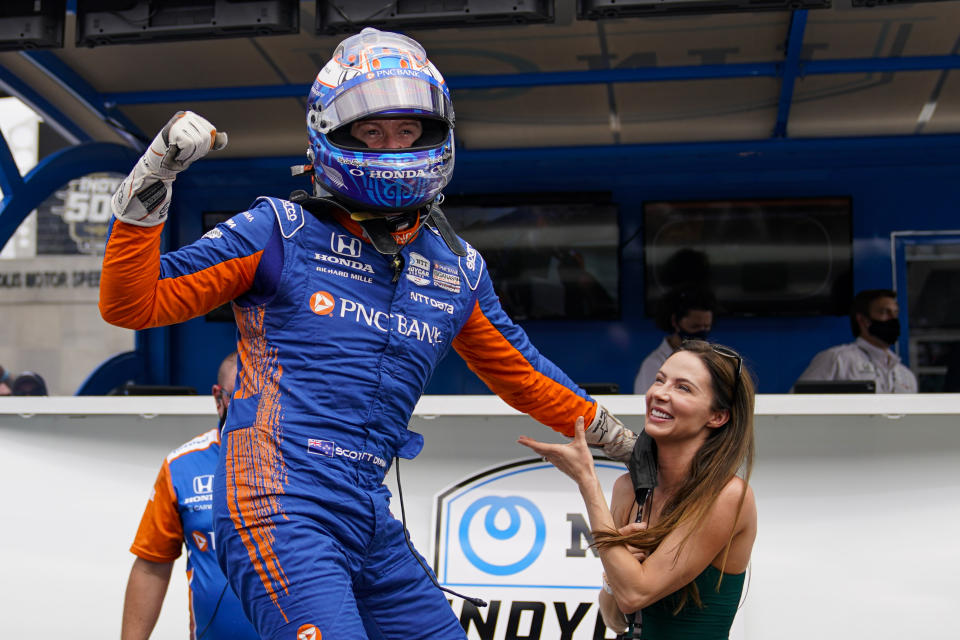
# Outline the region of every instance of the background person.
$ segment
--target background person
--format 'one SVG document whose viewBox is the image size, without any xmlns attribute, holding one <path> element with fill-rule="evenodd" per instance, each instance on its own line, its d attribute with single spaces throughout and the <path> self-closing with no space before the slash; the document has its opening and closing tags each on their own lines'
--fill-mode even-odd
<svg viewBox="0 0 960 640">
<path fill-rule="evenodd" d="M 896 292 L 885 288 L 860 291 L 854 298 L 850 314 L 850 325 L 855 341 L 830 348 L 817 353 L 797 381 L 866 380 L 875 380 L 877 393 L 916 393 L 918 389 L 916 376 L 901 361 L 899 356 L 890 349 L 900 337 L 899 308 L 896 299 Z"/>
<path fill-rule="evenodd" d="M 688 285 L 671 290 L 659 301 L 656 316 L 656 325 L 662 330 L 668 333 L 663 339 L 658 347 L 643 360 L 634 382 L 634 394 L 643 395 L 653 382 L 660 367 L 685 339 L 695 339 L 706 340 L 712 328 L 717 304 L 714 294 L 708 289 L 697 286 Z"/>
<path fill-rule="evenodd" d="M 17 376 L 14 380 L 11 386 L 12 395 L 17 396 L 47 396 L 48 394 L 46 383 L 40 375 L 34 372 L 26 371 Z"/>
<path fill-rule="evenodd" d="M 628 629 L 622 612 L 642 611 L 643 639 L 695 638 L 699 640 L 726 639 L 737 610 L 757 528 L 757 517 L 753 491 L 737 472 L 743 465 L 748 480 L 752 466 L 754 447 L 753 426 L 754 386 L 740 356 L 727 348 L 692 339 L 666 360 L 647 392 L 645 430 L 657 444 L 657 486 L 649 491 L 636 492 L 629 473 L 616 480 L 609 509 L 596 474 L 593 458 L 582 436 L 582 420 L 578 418 L 575 441 L 566 445 L 545 444 L 522 436 L 519 440 L 577 482 L 605 571 L 604 589 L 600 594 L 600 605 L 606 625 L 621 634 Z M 631 547 L 644 553 L 642 562 L 635 557 Z"/>
<path fill-rule="evenodd" d="M 8 396 L 12 395 L 12 391 L 11 386 L 13 381 L 10 373 L 0 366 L 0 396 Z"/>
<path fill-rule="evenodd" d="M 296 192 L 290 201 L 266 197 L 190 245 L 161 257 L 159 243 L 176 173 L 227 140 L 208 121 L 188 111 L 170 120 L 112 198 L 114 215 L 101 273 L 100 310 L 106 321 L 135 330 L 181 322 L 233 300 L 241 364 L 235 396 L 223 432 L 223 445 L 214 486 L 214 523 L 219 561 L 252 622 L 264 638 L 318 637 L 339 638 L 408 638 L 413 628 L 424 638 L 464 638 L 464 631 L 421 556 L 409 548 L 403 525 L 391 515 L 384 475 L 394 457 L 414 458 L 423 446 L 422 436 L 407 430 L 411 413 L 439 360 L 452 346 L 487 385 L 514 407 L 571 437 L 575 416 L 586 416 L 588 440 L 614 459 L 629 459 L 636 438 L 536 349 L 501 309 L 481 256 L 455 235 L 436 204 L 454 169 L 453 110 L 446 85 L 420 45 L 407 37 L 368 28 L 344 40 L 318 75 L 308 97 L 307 119 L 314 193 Z"/>
<path fill-rule="evenodd" d="M 194 640 L 255 640 L 258 636 L 245 615 L 238 599 L 228 585 L 215 557 L 212 510 L 212 486 L 220 445 L 219 426 L 196 437 L 172 451 L 163 462 L 130 551 L 136 555 L 127 583 L 121 629 L 121 640 L 145 640 L 150 637 L 158 619 L 176 558 L 180 556 L 183 546 L 187 551 L 187 576 L 190 593 L 190 638 Z M 221 362 L 212 390 L 221 426 L 225 419 L 237 372 L 237 355 L 235 351 Z"/>
</svg>

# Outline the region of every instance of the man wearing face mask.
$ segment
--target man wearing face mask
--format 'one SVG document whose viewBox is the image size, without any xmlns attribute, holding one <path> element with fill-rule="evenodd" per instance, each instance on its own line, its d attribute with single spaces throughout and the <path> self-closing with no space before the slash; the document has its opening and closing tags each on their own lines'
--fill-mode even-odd
<svg viewBox="0 0 960 640">
<path fill-rule="evenodd" d="M 657 326 L 667 334 L 656 349 L 647 356 L 642 363 L 634 382 L 634 394 L 644 395 L 654 381 L 661 366 L 680 346 L 683 341 L 689 339 L 707 340 L 711 329 L 716 308 L 716 298 L 710 290 L 697 286 L 683 286 L 670 291 L 660 300 L 656 316 Z"/>
<path fill-rule="evenodd" d="M 899 356 L 890 349 L 900 336 L 899 309 L 894 291 L 885 289 L 875 289 L 860 291 L 854 298 L 850 316 L 851 328 L 855 342 L 836 346 L 818 353 L 797 381 L 860 380 L 875 380 L 877 393 L 916 393 L 918 388 L 915 375 L 901 363 Z"/>
</svg>

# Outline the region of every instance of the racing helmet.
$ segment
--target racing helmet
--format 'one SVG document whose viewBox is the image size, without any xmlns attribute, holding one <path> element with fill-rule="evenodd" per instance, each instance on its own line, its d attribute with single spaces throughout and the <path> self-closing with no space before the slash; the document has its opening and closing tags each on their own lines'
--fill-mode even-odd
<svg viewBox="0 0 960 640">
<path fill-rule="evenodd" d="M 313 165 L 316 196 L 324 191 L 358 211 L 389 213 L 414 210 L 435 200 L 451 178 L 454 165 L 454 115 L 449 91 L 440 73 L 428 59 L 422 46 L 412 39 L 397 33 L 383 32 L 369 27 L 342 41 L 337 47 L 332 58 L 318 73 L 307 98 L 307 122 L 310 144 L 308 156 Z M 350 134 L 352 124 L 364 118 L 417 118 L 424 131 L 409 149 L 371 149 Z"/>
</svg>

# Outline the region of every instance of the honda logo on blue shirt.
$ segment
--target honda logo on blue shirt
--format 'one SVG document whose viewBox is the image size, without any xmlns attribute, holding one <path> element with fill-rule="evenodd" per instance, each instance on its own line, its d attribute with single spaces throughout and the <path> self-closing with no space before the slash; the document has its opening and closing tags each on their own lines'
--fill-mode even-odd
<svg viewBox="0 0 960 640">
<path fill-rule="evenodd" d="M 202 494 L 211 493 L 213 488 L 213 480 L 214 476 L 211 474 L 209 475 L 202 475 L 194 476 L 193 481 L 193 489 L 196 494 Z"/>
<path fill-rule="evenodd" d="M 356 237 L 333 233 L 331 235 L 331 248 L 335 253 L 349 257 L 356 258 L 361 255 L 361 240 Z"/>
</svg>

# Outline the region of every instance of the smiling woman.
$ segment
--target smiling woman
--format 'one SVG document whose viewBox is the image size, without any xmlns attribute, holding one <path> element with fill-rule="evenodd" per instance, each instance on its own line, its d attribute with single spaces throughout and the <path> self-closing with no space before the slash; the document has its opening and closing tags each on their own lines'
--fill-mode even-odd
<svg viewBox="0 0 960 640">
<path fill-rule="evenodd" d="M 609 509 L 606 504 L 579 421 L 574 443 L 553 446 L 521 437 L 520 442 L 532 448 L 577 482 L 587 509 L 593 534 L 605 571 L 600 607 L 607 627 L 631 637 L 642 617 L 642 639 L 679 638 L 714 640 L 727 638 L 736 613 L 756 533 L 757 517 L 753 493 L 747 483 L 752 467 L 754 447 L 753 425 L 754 387 L 749 372 L 744 371 L 741 356 L 731 349 L 692 339 L 665 361 L 647 394 L 645 431 L 657 444 L 657 483 L 654 489 L 635 492 L 629 473 L 617 479 Z M 736 476 L 742 466 L 745 478 Z"/>
</svg>

